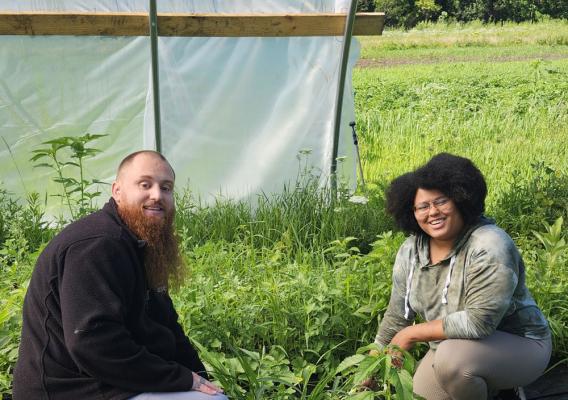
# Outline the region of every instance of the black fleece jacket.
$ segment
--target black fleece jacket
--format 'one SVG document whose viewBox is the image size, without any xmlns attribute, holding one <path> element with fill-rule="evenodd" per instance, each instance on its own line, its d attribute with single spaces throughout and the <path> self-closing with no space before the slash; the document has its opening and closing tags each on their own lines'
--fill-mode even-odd
<svg viewBox="0 0 568 400">
<path fill-rule="evenodd" d="M 119 218 L 115 203 L 112 198 L 101 210 L 71 224 L 52 240 L 39 257 L 24 301 L 22 334 L 18 360 L 14 371 L 13 400 L 50 399 L 103 399 L 122 400 L 143 392 L 166 392 L 191 390 L 192 384 L 192 370 L 206 377 L 204 366 L 177 321 L 178 317 L 167 293 L 148 290 L 143 265 L 145 242 L 138 240 Z"/>
</svg>

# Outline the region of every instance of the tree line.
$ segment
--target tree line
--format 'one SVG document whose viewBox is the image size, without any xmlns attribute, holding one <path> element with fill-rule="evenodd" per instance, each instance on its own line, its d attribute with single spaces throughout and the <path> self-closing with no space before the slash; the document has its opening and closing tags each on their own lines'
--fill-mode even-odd
<svg viewBox="0 0 568 400">
<path fill-rule="evenodd" d="M 543 17 L 560 18 L 568 18 L 568 0 L 562 0 L 360 0 L 358 4 L 358 10 L 362 12 L 382 11 L 386 13 L 386 24 L 390 26 L 398 26 L 410 28 L 423 21 L 453 21 L 466 22 L 474 20 L 480 20 L 484 22 L 496 22 L 511 21 L 515 22 L 530 21 L 537 21 Z"/>
</svg>

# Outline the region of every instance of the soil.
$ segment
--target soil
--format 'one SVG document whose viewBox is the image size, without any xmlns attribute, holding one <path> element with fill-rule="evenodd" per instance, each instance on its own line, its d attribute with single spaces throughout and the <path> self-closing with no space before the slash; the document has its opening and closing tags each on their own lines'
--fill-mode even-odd
<svg viewBox="0 0 568 400">
<path fill-rule="evenodd" d="M 469 62 L 498 62 L 527 61 L 534 60 L 537 58 L 546 61 L 564 59 L 568 59 L 568 55 L 556 54 L 541 54 L 537 56 L 506 56 L 484 57 L 434 57 L 436 56 L 418 58 L 414 57 L 410 58 L 382 59 L 362 59 L 357 62 L 356 66 L 362 68 L 380 68 L 393 67 L 405 65 L 435 64 L 442 63 Z"/>
</svg>

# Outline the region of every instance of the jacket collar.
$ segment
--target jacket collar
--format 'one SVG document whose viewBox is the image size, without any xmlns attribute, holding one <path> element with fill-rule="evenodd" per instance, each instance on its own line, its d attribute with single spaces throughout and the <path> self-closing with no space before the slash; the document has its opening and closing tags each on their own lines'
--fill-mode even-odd
<svg viewBox="0 0 568 400">
<path fill-rule="evenodd" d="M 495 221 L 482 215 L 478 220 L 464 229 L 462 231 L 458 237 L 452 249 L 449 253 L 441 262 L 448 260 L 459 252 L 466 244 L 474 231 L 480 227 L 485 225 L 494 224 Z M 430 266 L 429 236 L 422 233 L 417 235 L 416 235 L 414 243 L 415 247 L 415 253 L 417 256 L 417 263 L 420 268 L 424 268 Z"/>
<path fill-rule="evenodd" d="M 137 243 L 137 247 L 142 248 L 146 246 L 146 241 L 139 239 L 126 224 L 121 218 L 118 212 L 118 206 L 115 200 L 111 197 L 107 203 L 103 206 L 102 211 L 110 215 L 113 220 L 126 232 L 128 237 L 133 241 Z"/>
</svg>

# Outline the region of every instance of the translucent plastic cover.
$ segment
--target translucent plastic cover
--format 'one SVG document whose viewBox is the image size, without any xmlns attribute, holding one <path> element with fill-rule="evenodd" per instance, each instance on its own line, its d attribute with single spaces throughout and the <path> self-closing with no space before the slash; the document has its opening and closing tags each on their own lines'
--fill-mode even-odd
<svg viewBox="0 0 568 400">
<path fill-rule="evenodd" d="M 332 158 L 334 110 L 343 37 L 235 38 L 160 37 L 158 41 L 162 139 L 162 151 L 176 169 L 178 187 L 188 185 L 191 191 L 206 202 L 220 195 L 235 199 L 261 192 L 267 193 L 280 191 L 286 183 L 294 182 L 306 164 L 327 180 Z M 42 36 L 0 36 L 0 164 L 3 187 L 18 195 L 33 191 L 59 193 L 58 185 L 52 182 L 53 172 L 44 168 L 34 168 L 29 159 L 42 142 L 62 136 L 83 135 L 87 133 L 108 135 L 92 144 L 104 151 L 86 163 L 86 175 L 111 183 L 117 164 L 126 154 L 141 149 L 154 149 L 155 142 L 150 43 L 149 37 Z M 300 13 L 345 12 L 348 5 L 345 1 L 325 0 L 199 0 L 189 1 L 159 0 L 157 12 L 226 13 Z M 148 1 L 2 0 L 0 11 L 148 11 Z M 359 46 L 353 40 L 344 99 L 339 156 L 344 158 L 339 168 L 345 180 L 355 181 L 355 162 L 349 122 L 355 119 L 351 83 L 351 70 L 358 57 Z M 50 198 L 53 208 L 60 203 L 59 198 Z"/>
</svg>

